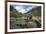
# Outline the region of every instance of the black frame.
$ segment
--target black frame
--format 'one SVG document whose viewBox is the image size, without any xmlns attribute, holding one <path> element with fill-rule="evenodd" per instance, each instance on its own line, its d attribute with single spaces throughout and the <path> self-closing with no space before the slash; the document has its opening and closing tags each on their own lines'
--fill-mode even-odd
<svg viewBox="0 0 46 34">
<path fill-rule="evenodd" d="M 33 2 L 21 1 L 5 1 L 5 34 L 8 33 L 20 33 L 31 32 L 40 32 L 45 30 L 45 3 L 43 2 Z M 24 3 L 31 3 L 36 4 L 34 3 L 39 4 L 43 4 L 43 23 L 44 21 L 43 26 L 43 30 L 39 30 L 33 31 L 26 31 L 14 32 L 7 32 L 7 2 L 13 2 Z"/>
</svg>

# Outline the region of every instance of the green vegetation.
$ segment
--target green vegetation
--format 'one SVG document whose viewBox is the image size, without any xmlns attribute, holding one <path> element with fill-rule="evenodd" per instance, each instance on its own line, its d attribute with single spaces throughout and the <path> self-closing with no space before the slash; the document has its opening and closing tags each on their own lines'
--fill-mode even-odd
<svg viewBox="0 0 46 34">
<path fill-rule="evenodd" d="M 19 24 L 15 24 L 21 28 L 30 28 L 31 27 L 30 24 L 23 24 L 25 25 Z"/>
<path fill-rule="evenodd" d="M 37 6 L 39 7 L 34 8 L 31 10 L 26 13 L 28 13 L 32 12 L 32 15 L 35 16 L 41 16 L 41 6 Z"/>
<path fill-rule="evenodd" d="M 30 23 L 26 23 L 26 21 L 24 19 L 27 18 L 28 13 L 32 12 L 32 15 L 34 17 L 33 20 L 35 21 L 35 20 L 37 17 L 41 17 L 41 6 L 38 6 L 38 7 L 34 8 L 26 13 L 23 13 L 23 14 L 22 13 L 17 11 L 16 9 L 15 10 L 13 6 L 10 6 L 10 17 L 12 17 L 15 18 L 13 19 L 15 22 L 12 22 L 12 18 L 10 22 L 11 23 L 11 26 L 10 27 L 12 28 L 12 25 L 14 27 L 15 26 L 15 28 L 18 28 L 16 26 L 19 26 L 20 28 L 31 28 L 31 24 Z M 20 24 L 22 22 L 22 23 L 26 23 L 26 24 Z M 25 18 L 21 18 L 21 17 L 25 17 Z M 19 19 L 16 19 L 16 18 L 19 18 Z M 14 23 L 15 25 L 12 24 Z M 42 20 L 40 19 L 40 21 Z M 17 25 L 16 23 L 18 23 Z M 39 18 L 38 21 L 39 21 Z M 34 18 L 36 18 L 34 19 Z M 39 24 L 39 22 L 38 23 Z M 15 20 L 14 19 L 15 19 Z M 15 20 L 16 20 L 16 21 Z M 32 21 L 33 22 L 33 21 Z M 40 24 L 41 25 L 41 24 Z M 34 25 L 35 26 L 35 25 Z"/>
<path fill-rule="evenodd" d="M 16 16 L 14 17 L 20 17 L 25 16 L 29 13 L 32 12 L 32 15 L 35 16 L 41 16 L 41 6 L 39 6 L 35 8 L 34 8 L 26 13 L 22 14 L 22 13 L 17 11 L 17 10 L 12 7 L 14 6 L 10 6 L 10 14 L 12 14 Z M 12 16 L 13 15 L 11 15 L 11 16 Z"/>
<path fill-rule="evenodd" d="M 23 14 L 22 13 L 17 11 L 17 10 L 12 7 L 14 6 L 10 6 L 10 16 L 15 17 L 15 18 L 20 17 L 22 17 Z M 13 16 L 13 15 L 14 15 L 15 16 Z"/>
<path fill-rule="evenodd" d="M 36 7 L 38 8 L 34 9 L 34 12 L 32 9 L 33 16 L 41 16 L 41 7 Z"/>
</svg>

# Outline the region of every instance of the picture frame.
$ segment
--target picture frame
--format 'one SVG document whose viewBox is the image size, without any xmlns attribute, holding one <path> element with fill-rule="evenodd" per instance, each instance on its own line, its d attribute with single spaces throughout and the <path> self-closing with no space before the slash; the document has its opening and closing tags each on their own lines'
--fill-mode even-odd
<svg viewBox="0 0 46 34">
<path fill-rule="evenodd" d="M 21 1 L 5 1 L 5 34 L 8 33 L 18 33 L 31 32 L 40 32 L 45 30 L 45 4 L 42 2 L 33 2 Z M 42 20 L 43 18 L 42 22 L 41 26 L 42 24 L 42 27 L 39 31 L 38 27 L 36 31 L 35 27 L 33 30 L 33 28 L 29 29 L 25 28 L 27 29 L 18 29 L 17 31 L 17 28 L 15 32 L 14 28 L 12 31 L 12 28 L 9 32 L 8 28 L 9 30 L 9 25 L 10 21 L 8 24 L 9 18 L 9 14 L 10 16 L 9 12 L 8 8 L 9 10 L 9 5 L 12 4 L 17 4 L 18 2 L 18 5 L 32 5 L 41 6 L 42 8 L 41 7 L 42 11 L 41 9 L 42 16 Z M 20 30 L 20 31 L 19 32 L 19 30 Z"/>
</svg>

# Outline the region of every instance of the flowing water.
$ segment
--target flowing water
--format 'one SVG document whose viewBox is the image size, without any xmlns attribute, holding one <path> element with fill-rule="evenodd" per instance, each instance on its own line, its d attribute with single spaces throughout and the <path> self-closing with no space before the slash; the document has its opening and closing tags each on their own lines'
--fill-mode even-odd
<svg viewBox="0 0 46 34">
<path fill-rule="evenodd" d="M 40 26 L 42 25 L 40 24 L 39 26 L 39 23 L 37 24 L 38 23 L 32 20 L 26 21 L 26 20 L 22 18 L 14 19 L 16 18 L 11 18 L 10 23 L 10 27 L 11 29 L 15 29 L 26 28 L 36 28 Z"/>
</svg>

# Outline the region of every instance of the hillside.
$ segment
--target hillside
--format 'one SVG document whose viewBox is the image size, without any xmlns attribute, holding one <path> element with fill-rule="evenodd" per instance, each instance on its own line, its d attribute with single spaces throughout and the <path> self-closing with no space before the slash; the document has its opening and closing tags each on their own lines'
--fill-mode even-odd
<svg viewBox="0 0 46 34">
<path fill-rule="evenodd" d="M 35 8 L 31 8 L 33 9 L 27 12 L 27 13 L 23 13 L 23 15 L 20 11 L 19 13 L 16 9 L 15 10 L 13 6 L 10 6 L 10 29 L 15 29 L 28 28 L 40 28 L 41 26 L 41 18 L 40 19 L 40 21 L 38 17 L 40 17 L 41 17 L 41 7 L 40 6 Z M 28 20 L 27 18 L 28 12 L 29 13 L 32 12 L 32 17 L 33 15 L 32 20 Z M 30 16 L 30 15 L 29 14 L 29 16 Z"/>
<path fill-rule="evenodd" d="M 14 6 L 10 6 L 10 17 L 17 17 L 15 18 L 20 17 L 22 17 L 23 14 L 22 13 L 17 11 L 17 10 L 12 7 Z"/>
<path fill-rule="evenodd" d="M 31 8 L 33 9 L 27 12 L 28 13 L 32 12 L 32 15 L 35 16 L 41 16 L 41 6 L 39 6 L 35 8 Z"/>
</svg>

